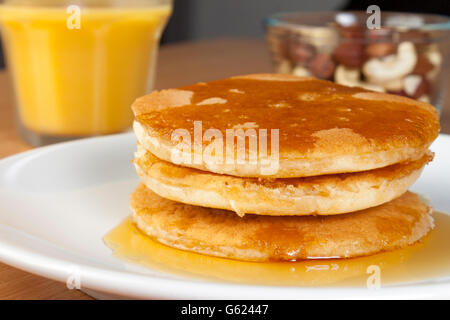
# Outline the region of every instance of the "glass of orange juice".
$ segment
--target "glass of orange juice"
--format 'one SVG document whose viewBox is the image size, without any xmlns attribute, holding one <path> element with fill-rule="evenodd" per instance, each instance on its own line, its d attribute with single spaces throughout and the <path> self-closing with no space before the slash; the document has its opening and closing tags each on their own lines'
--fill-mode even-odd
<svg viewBox="0 0 450 320">
<path fill-rule="evenodd" d="M 0 22 L 7 63 L 13 80 L 16 98 L 19 132 L 26 141 L 36 146 L 75 138 L 121 132 L 129 129 L 133 118 L 130 106 L 133 100 L 152 89 L 158 45 L 162 31 L 171 13 L 172 0 L 4 0 L 0 6 Z"/>
</svg>

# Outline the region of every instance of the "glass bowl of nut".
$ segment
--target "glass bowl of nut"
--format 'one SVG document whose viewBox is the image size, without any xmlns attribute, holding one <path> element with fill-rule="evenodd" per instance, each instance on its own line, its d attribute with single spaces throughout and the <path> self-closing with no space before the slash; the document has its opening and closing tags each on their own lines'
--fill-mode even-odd
<svg viewBox="0 0 450 320">
<path fill-rule="evenodd" d="M 365 12 L 295 12 L 274 14 L 265 20 L 266 33 L 276 72 L 313 77 L 330 80 L 343 85 L 362 87 L 371 90 L 396 94 L 431 103 L 440 111 L 448 84 L 449 72 L 450 36 L 450 19 L 444 16 L 424 14 L 381 12 L 377 23 L 373 23 L 376 19 L 369 21 L 370 15 Z"/>
</svg>

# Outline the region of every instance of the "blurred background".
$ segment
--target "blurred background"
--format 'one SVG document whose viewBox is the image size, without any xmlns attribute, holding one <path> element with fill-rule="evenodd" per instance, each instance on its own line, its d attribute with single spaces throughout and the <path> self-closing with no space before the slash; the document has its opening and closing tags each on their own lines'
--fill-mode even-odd
<svg viewBox="0 0 450 320">
<path fill-rule="evenodd" d="M 6 72 L 0 72 L 0 89 L 4 91 L 2 113 L 8 139 L 15 134 L 14 118 L 19 136 L 30 145 L 36 146 L 96 135 L 129 131 L 133 118 L 129 105 L 137 98 L 155 89 L 178 87 L 200 81 L 209 81 L 239 74 L 266 72 L 311 76 L 349 86 L 362 87 L 371 90 L 395 94 L 430 103 L 440 112 L 448 105 L 448 75 L 450 68 L 450 0 L 326 0 L 50 0 L 0 0 L 1 7 L 2 45 L 0 52 L 0 69 L 5 69 L 5 52 L 8 52 L 9 80 Z M 376 4 L 381 10 L 380 25 L 376 30 L 368 27 L 368 8 Z M 64 4 L 79 3 L 78 14 L 83 22 L 76 26 L 73 12 L 69 16 Z M 55 8 L 48 8 L 47 2 L 61 4 Z M 109 4 L 104 7 L 98 3 Z M 27 4 L 19 9 L 21 3 Z"/>
<path fill-rule="evenodd" d="M 263 19 L 276 12 L 305 11 L 348 10 L 364 10 L 375 2 L 383 11 L 396 11 L 409 12 L 432 13 L 450 16 L 450 0 L 385 0 L 381 1 L 365 0 L 276 0 L 229 0 L 225 1 L 197 0 L 174 0 L 174 9 L 170 20 L 162 36 L 162 44 L 174 42 L 206 39 L 211 38 L 232 36 L 251 37 L 264 37 Z M 3 50 L 0 50 L 0 68 L 5 68 Z"/>
<path fill-rule="evenodd" d="M 181 41 L 204 39 L 217 37 L 232 36 L 264 37 L 263 19 L 276 12 L 305 11 L 350 10 L 366 10 L 368 6 L 375 4 L 379 6 L 382 11 L 393 11 L 427 13 L 432 13 L 444 15 L 450 15 L 450 0 L 386 0 L 382 1 L 366 0 L 359 1 L 355 0 L 249 0 L 229 0 L 225 1 L 197 0 L 174 0 L 174 11 L 162 38 L 162 43 Z"/>
</svg>

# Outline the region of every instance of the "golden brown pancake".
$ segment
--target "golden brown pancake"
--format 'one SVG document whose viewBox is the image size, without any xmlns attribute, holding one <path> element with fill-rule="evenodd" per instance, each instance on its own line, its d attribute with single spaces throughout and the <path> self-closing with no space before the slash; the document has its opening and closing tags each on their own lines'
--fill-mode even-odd
<svg viewBox="0 0 450 320">
<path fill-rule="evenodd" d="M 135 101 L 132 107 L 136 118 L 134 128 L 140 143 L 160 159 L 175 163 L 172 157 L 180 140 L 172 140 L 172 134 L 178 129 L 185 129 L 190 135 L 192 143 L 183 153 L 190 159 L 194 151 L 194 121 L 201 122 L 203 134 L 208 129 L 218 129 L 224 138 L 228 129 L 254 129 L 256 134 L 261 135 L 260 129 L 267 129 L 267 149 L 270 156 L 272 129 L 279 129 L 279 158 L 277 170 L 264 172 L 259 153 L 257 163 L 226 163 L 225 142 L 222 153 L 212 154 L 211 161 L 200 160 L 183 162 L 182 165 L 216 173 L 248 177 L 266 176 L 276 178 L 299 177 L 370 170 L 409 160 L 420 159 L 437 136 L 439 129 L 438 115 L 435 108 L 429 104 L 398 96 L 368 91 L 361 88 L 352 88 L 321 80 L 284 75 L 256 74 L 196 84 L 175 89 L 156 91 Z M 211 142 L 203 138 L 195 155 L 201 155 Z M 235 145 L 235 153 L 245 151 L 248 157 L 249 145 L 247 138 L 245 147 L 238 150 Z"/>
<path fill-rule="evenodd" d="M 431 154 L 427 154 L 418 160 L 405 162 L 386 167 L 363 172 L 339 174 L 299 178 L 287 178 L 269 179 L 247 178 L 216 174 L 191 168 L 179 166 L 159 159 L 138 145 L 138 150 L 134 162 L 138 173 L 143 183 L 151 190 L 164 198 L 189 204 L 235 211 L 239 215 L 250 213 L 265 215 L 329 215 L 340 214 L 364 209 L 385 203 L 403 194 L 417 179 L 426 163 L 432 159 Z"/>
<path fill-rule="evenodd" d="M 215 281 L 219 280 L 243 284 L 265 285 L 302 286 L 328 286 L 333 284 L 343 286 L 355 286 L 365 285 L 368 277 L 367 268 L 372 265 L 379 265 L 384 285 L 388 282 L 386 277 L 392 278 L 392 270 L 395 270 L 394 278 L 396 283 L 400 283 L 408 275 L 404 273 L 404 267 L 412 266 L 407 261 L 425 246 L 429 248 L 430 240 L 429 234 L 419 243 L 397 250 L 373 255 L 350 259 L 329 259 L 307 260 L 291 262 L 277 262 L 257 263 L 249 261 L 240 261 L 205 255 L 169 247 L 153 240 L 138 229 L 131 219 L 127 218 L 123 222 L 108 233 L 103 239 L 108 246 L 113 250 L 115 256 L 134 264 L 139 264 L 166 273 L 208 281 Z"/>
<path fill-rule="evenodd" d="M 132 218 L 140 230 L 161 243 L 180 249 L 216 256 L 252 261 L 281 261 L 320 258 L 346 258 L 367 255 L 406 246 L 417 241 L 427 234 L 433 226 L 430 207 L 421 202 L 418 195 L 408 192 L 396 199 L 379 206 L 347 214 L 324 217 L 320 216 L 291 216 L 287 217 L 248 215 L 241 218 L 229 211 L 195 206 L 179 203 L 161 197 L 140 184 L 131 197 Z"/>
</svg>

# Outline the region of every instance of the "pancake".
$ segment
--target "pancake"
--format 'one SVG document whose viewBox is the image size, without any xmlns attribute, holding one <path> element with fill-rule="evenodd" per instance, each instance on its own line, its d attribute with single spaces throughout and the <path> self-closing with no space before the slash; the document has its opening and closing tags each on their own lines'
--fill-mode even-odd
<svg viewBox="0 0 450 320">
<path fill-rule="evenodd" d="M 140 184 L 131 196 L 132 219 L 140 230 L 160 242 L 169 246 L 199 253 L 241 260 L 256 261 L 282 261 L 321 258 L 345 258 L 368 255 L 401 247 L 414 243 L 426 235 L 433 226 L 430 207 L 421 202 L 418 195 L 408 192 L 396 199 L 379 206 L 347 214 L 324 217 L 316 216 L 292 216 L 285 217 L 248 215 L 242 218 L 229 211 L 188 205 L 172 201 L 159 196 Z"/>
<path fill-rule="evenodd" d="M 246 177 L 262 177 L 283 178 L 313 176 L 328 174 L 365 171 L 387 166 L 404 161 L 420 159 L 438 134 L 439 122 L 436 109 L 431 105 L 404 97 L 370 91 L 360 88 L 343 86 L 328 81 L 287 75 L 258 74 L 236 77 L 161 91 L 157 91 L 136 100 L 132 106 L 135 116 L 134 130 L 141 145 L 160 159 L 185 166 L 215 173 Z M 225 138 L 227 129 L 232 130 L 243 129 L 249 136 L 261 138 L 263 129 L 267 130 L 267 154 L 251 148 L 248 137 L 244 146 L 239 147 L 234 143 L 227 154 Z M 213 152 L 206 158 L 205 152 L 215 139 L 206 139 L 204 135 L 208 129 L 217 130 L 223 138 L 221 152 Z M 188 142 L 172 138 L 179 128 L 189 135 Z M 195 142 L 194 122 L 201 124 L 200 141 Z M 245 153 L 246 157 L 244 162 L 235 161 L 236 154 Z M 271 148 L 276 145 L 276 129 L 278 129 L 278 151 Z M 181 154 L 183 161 L 174 161 L 174 154 Z M 255 153 L 257 162 L 251 163 L 249 157 Z M 269 164 L 262 162 L 272 155 L 275 156 Z M 228 153 L 233 157 L 227 162 Z"/>
<path fill-rule="evenodd" d="M 239 215 L 250 213 L 265 215 L 329 215 L 340 214 L 368 208 L 387 202 L 403 194 L 417 179 L 426 163 L 432 159 L 431 153 L 424 156 L 418 160 L 406 162 L 364 172 L 350 173 L 298 178 L 261 179 L 255 178 L 246 178 L 222 175 L 176 165 L 159 159 L 146 150 L 139 146 L 134 162 L 137 171 L 143 183 L 151 190 L 164 198 L 189 204 L 234 211 Z"/>
</svg>

